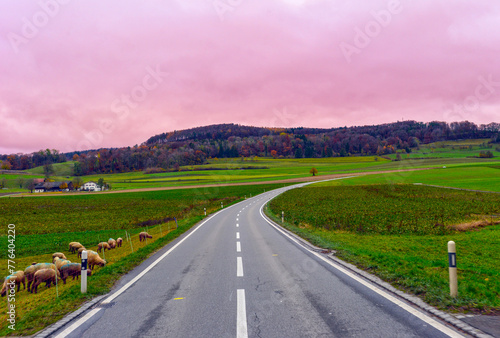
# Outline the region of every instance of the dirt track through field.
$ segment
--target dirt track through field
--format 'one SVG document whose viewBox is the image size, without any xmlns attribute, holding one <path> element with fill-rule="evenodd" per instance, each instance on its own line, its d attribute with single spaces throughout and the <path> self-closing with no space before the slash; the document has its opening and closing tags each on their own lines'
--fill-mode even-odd
<svg viewBox="0 0 500 338">
<path fill-rule="evenodd" d="M 169 190 L 184 189 L 211 188 L 212 187 L 237 186 L 272 184 L 279 184 L 308 182 L 349 177 L 353 177 L 357 176 L 379 174 L 416 171 L 433 169 L 435 168 L 420 168 L 416 169 L 407 169 L 395 170 L 377 171 L 342 174 L 321 175 L 317 176 L 304 177 L 269 181 L 244 182 L 236 183 L 204 184 L 206 185 L 192 185 L 182 186 L 166 187 L 144 188 L 111 191 L 97 192 L 87 192 L 59 193 L 55 194 L 49 193 L 28 194 L 10 195 L 13 196 L 30 196 L 34 197 L 61 196 L 90 195 L 88 194 L 105 194 L 128 193 Z"/>
</svg>

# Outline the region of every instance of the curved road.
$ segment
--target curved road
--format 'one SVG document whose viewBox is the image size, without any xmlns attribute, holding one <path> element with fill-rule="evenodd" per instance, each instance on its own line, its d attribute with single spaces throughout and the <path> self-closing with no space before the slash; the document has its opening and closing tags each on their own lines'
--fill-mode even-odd
<svg viewBox="0 0 500 338">
<path fill-rule="evenodd" d="M 310 250 L 265 219 L 261 209 L 269 199 L 289 188 L 289 187 L 265 193 L 221 210 L 164 248 L 122 279 L 106 299 L 80 319 L 56 333 L 58 337 L 281 337 L 462 337 L 458 332 L 338 266 L 324 255 Z"/>
</svg>

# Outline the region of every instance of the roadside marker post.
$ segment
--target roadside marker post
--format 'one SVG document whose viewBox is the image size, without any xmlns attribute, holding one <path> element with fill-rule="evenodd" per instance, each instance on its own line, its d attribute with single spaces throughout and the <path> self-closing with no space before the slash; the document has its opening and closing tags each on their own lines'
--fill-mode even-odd
<svg viewBox="0 0 500 338">
<path fill-rule="evenodd" d="M 223 207 L 223 202 L 221 200 L 221 210 Z"/>
<path fill-rule="evenodd" d="M 178 227 L 178 225 L 176 217 L 174 217 L 174 218 L 176 225 L 176 230 Z"/>
<path fill-rule="evenodd" d="M 282 211 L 282 224 L 284 224 L 284 211 Z"/>
<path fill-rule="evenodd" d="M 87 291 L 87 261 L 88 263 L 87 256 L 87 252 L 85 249 L 82 253 L 81 258 L 82 256 L 81 267 L 81 293 L 86 293 Z"/>
<path fill-rule="evenodd" d="M 206 208 L 204 208 L 204 215 L 206 216 L 207 215 L 206 210 Z"/>
<path fill-rule="evenodd" d="M 449 269 L 450 290 L 450 294 L 452 297 L 456 297 L 458 293 L 457 273 L 456 260 L 456 246 L 454 241 L 449 241 L 448 244 Z"/>
</svg>

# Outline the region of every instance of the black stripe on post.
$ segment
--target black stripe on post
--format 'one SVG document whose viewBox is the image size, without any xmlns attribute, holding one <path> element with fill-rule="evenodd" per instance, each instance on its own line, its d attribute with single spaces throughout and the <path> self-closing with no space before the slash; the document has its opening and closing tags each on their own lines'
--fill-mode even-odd
<svg viewBox="0 0 500 338">
<path fill-rule="evenodd" d="M 456 253 L 449 253 L 449 267 L 452 268 L 456 268 Z"/>
<path fill-rule="evenodd" d="M 87 259 L 82 259 L 81 268 L 81 270 L 87 270 Z"/>
</svg>

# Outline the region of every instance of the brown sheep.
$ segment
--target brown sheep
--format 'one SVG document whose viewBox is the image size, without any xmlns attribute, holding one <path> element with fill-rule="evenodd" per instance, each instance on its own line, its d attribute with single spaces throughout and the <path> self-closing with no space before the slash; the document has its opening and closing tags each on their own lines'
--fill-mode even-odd
<svg viewBox="0 0 500 338">
<path fill-rule="evenodd" d="M 82 254 L 83 251 L 88 250 L 84 247 L 82 247 L 78 249 L 78 258 L 81 258 Z"/>
<path fill-rule="evenodd" d="M 61 279 L 62 279 L 64 284 L 66 284 L 66 279 L 70 276 L 72 276 L 74 281 L 75 276 L 77 280 L 81 274 L 81 264 L 79 263 L 70 263 L 62 266 L 60 270 L 61 275 Z M 89 269 L 87 269 L 87 276 L 91 276 L 92 271 Z"/>
<path fill-rule="evenodd" d="M 13 283 L 14 282 L 17 287 L 17 292 L 19 292 L 21 283 L 23 284 L 25 290 L 26 288 L 24 271 L 16 271 L 15 273 L 10 275 L 6 277 L 1 290 L 0 293 L 3 298 L 7 293 L 7 289 L 9 288 L 13 289 L 9 284 Z"/>
<path fill-rule="evenodd" d="M 33 263 L 32 265 L 26 268 L 24 272 L 27 284 L 27 287 L 28 291 L 31 291 L 30 285 L 31 285 L 34 279 L 34 275 L 38 270 L 50 268 L 55 270 L 56 268 L 54 264 L 50 263 Z"/>
<path fill-rule="evenodd" d="M 69 246 L 69 251 L 72 253 L 74 253 L 80 248 L 84 246 L 80 243 L 78 242 L 71 242 Z"/>
<path fill-rule="evenodd" d="M 123 240 L 121 237 L 116 240 L 117 246 L 117 247 L 121 247 L 122 245 Z"/>
<path fill-rule="evenodd" d="M 92 269 L 97 265 L 103 267 L 107 262 L 101 258 L 100 258 L 99 254 L 94 251 L 89 251 L 88 254 L 88 266 L 91 270 Z"/>
<path fill-rule="evenodd" d="M 53 261 L 54 263 L 55 258 L 58 257 L 61 259 L 67 259 L 65 255 L 63 253 L 57 252 L 52 255 Z"/>
<path fill-rule="evenodd" d="M 140 242 L 144 241 L 147 239 L 145 238 L 150 238 L 150 239 L 153 237 L 146 232 L 141 232 L 139 235 Z"/>
<path fill-rule="evenodd" d="M 67 260 L 60 259 L 56 259 L 54 263 L 56 267 L 59 271 L 60 273 L 60 270 L 63 265 L 71 263 L 71 261 Z"/>
<path fill-rule="evenodd" d="M 31 289 L 31 293 L 37 293 L 37 289 L 40 284 L 44 282 L 46 283 L 47 288 L 49 288 L 52 283 L 56 286 L 56 271 L 50 268 L 44 268 L 46 269 L 41 269 L 35 272 L 34 276 L 33 285 Z M 58 271 L 57 273 L 57 277 L 61 277 Z"/>
<path fill-rule="evenodd" d="M 108 241 L 108 246 L 109 244 L 110 249 L 112 249 L 116 248 L 116 240 L 115 240 L 112 238 L 111 237 Z"/>
<path fill-rule="evenodd" d="M 101 242 L 98 244 L 98 248 L 97 251 L 100 252 L 101 252 L 103 249 L 105 253 L 106 249 L 109 251 L 110 249 L 110 247 L 108 243 L 106 242 Z"/>
</svg>

